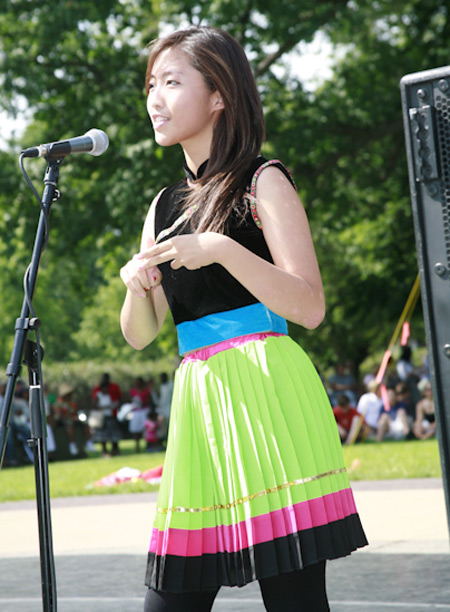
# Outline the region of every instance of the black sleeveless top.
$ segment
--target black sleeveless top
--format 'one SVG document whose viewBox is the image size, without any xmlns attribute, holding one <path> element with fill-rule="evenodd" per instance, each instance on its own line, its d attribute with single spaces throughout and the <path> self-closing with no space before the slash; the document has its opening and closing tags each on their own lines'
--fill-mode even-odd
<svg viewBox="0 0 450 612">
<path fill-rule="evenodd" d="M 172 269 L 169 262 L 158 265 L 162 274 L 162 284 L 175 324 L 196 320 L 207 315 L 232 310 L 259 302 L 254 296 L 219 264 L 213 264 L 194 270 L 188 270 L 183 267 L 177 270 Z M 183 213 L 183 201 L 188 179 L 193 180 L 200 177 L 206 168 L 207 161 L 199 169 L 196 178 L 185 164 L 186 178 L 170 186 L 163 191 L 156 205 L 155 216 L 155 236 L 158 243 L 176 235 L 192 233 L 192 228 L 188 218 L 185 222 L 177 223 Z M 254 253 L 273 264 L 273 261 L 262 231 L 256 224 L 249 205 L 243 220 L 232 212 L 227 232 L 227 235 Z M 247 176 L 247 186 L 249 190 L 255 172 L 265 164 L 276 165 L 289 179 L 294 184 L 288 172 L 278 160 L 268 162 L 265 158 L 258 156 L 250 167 Z"/>
</svg>

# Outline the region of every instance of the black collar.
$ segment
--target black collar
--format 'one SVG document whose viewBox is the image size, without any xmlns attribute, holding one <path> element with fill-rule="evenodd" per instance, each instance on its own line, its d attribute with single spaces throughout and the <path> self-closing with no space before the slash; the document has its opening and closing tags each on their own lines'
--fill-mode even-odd
<svg viewBox="0 0 450 612">
<path fill-rule="evenodd" d="M 205 172 L 207 165 L 209 160 L 204 161 L 199 167 L 197 171 L 197 176 L 195 175 L 187 165 L 186 160 L 184 163 L 184 169 L 186 176 L 187 180 L 193 181 L 197 179 L 202 177 Z"/>
</svg>

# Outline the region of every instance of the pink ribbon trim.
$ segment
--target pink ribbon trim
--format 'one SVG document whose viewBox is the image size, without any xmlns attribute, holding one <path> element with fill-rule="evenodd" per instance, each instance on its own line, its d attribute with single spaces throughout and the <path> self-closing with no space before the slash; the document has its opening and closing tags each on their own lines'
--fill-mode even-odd
<svg viewBox="0 0 450 612">
<path fill-rule="evenodd" d="M 160 556 L 173 555 L 188 557 L 198 556 L 203 554 L 232 553 L 240 551 L 254 545 L 270 541 L 276 538 L 284 537 L 295 533 L 341 520 L 357 512 L 351 488 L 303 502 L 272 512 L 245 520 L 234 525 L 213 527 L 195 530 L 169 528 L 166 532 L 153 528 L 149 551 Z"/>
<path fill-rule="evenodd" d="M 268 337 L 275 336 L 284 336 L 285 334 L 274 332 L 263 332 L 259 333 L 255 333 L 225 340 L 208 347 L 202 348 L 194 351 L 184 356 L 182 363 L 192 361 L 205 361 L 214 355 L 225 350 L 241 346 L 251 341 L 263 340 Z"/>
</svg>

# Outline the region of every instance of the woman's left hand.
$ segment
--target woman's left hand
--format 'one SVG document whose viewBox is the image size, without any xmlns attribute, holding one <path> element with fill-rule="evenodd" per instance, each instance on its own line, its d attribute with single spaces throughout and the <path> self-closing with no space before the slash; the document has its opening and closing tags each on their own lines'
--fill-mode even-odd
<svg viewBox="0 0 450 612">
<path fill-rule="evenodd" d="M 171 262 L 171 266 L 174 270 L 184 267 L 189 270 L 193 270 L 216 263 L 220 263 L 221 255 L 227 243 L 230 239 L 224 235 L 212 232 L 203 232 L 205 233 L 180 235 L 167 240 L 141 252 L 136 258 L 142 262 L 137 267 L 144 269 L 166 262 Z"/>
</svg>

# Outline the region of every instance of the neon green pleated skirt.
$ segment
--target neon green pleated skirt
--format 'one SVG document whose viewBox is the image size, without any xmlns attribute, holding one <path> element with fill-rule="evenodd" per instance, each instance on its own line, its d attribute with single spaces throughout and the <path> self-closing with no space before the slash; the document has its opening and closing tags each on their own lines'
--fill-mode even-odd
<svg viewBox="0 0 450 612">
<path fill-rule="evenodd" d="M 224 585 L 241 586 L 251 581 L 299 569 L 322 560 L 344 556 L 367 543 L 357 512 L 343 459 L 340 441 L 329 400 L 314 366 L 300 346 L 286 335 L 247 341 L 203 358 L 186 358 L 176 372 L 167 451 L 149 550 L 146 584 L 155 589 L 176 592 L 209 590 Z"/>
</svg>

